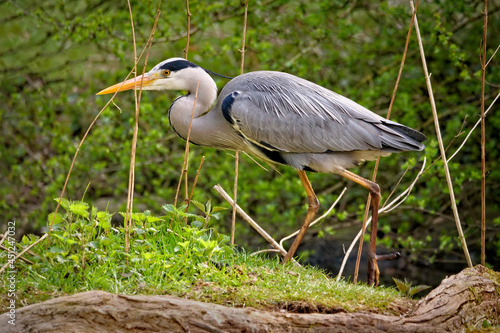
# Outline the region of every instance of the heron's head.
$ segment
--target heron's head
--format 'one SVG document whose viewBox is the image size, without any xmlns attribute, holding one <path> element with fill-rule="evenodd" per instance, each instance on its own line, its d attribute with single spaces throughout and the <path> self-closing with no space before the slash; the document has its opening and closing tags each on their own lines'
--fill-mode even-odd
<svg viewBox="0 0 500 333">
<path fill-rule="evenodd" d="M 99 92 L 97 95 L 110 94 L 118 91 L 122 91 L 134 89 L 139 90 L 142 82 L 142 90 L 188 90 L 192 89 L 193 81 L 196 89 L 197 78 L 201 79 L 205 76 L 208 76 L 207 72 L 202 68 L 193 63 L 181 58 L 170 58 L 158 64 L 147 73 L 114 85 Z"/>
</svg>

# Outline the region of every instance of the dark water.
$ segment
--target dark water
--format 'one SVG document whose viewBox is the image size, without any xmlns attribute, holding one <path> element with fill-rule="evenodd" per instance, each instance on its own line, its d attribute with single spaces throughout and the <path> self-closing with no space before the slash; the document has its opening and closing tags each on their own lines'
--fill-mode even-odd
<svg viewBox="0 0 500 333">
<path fill-rule="evenodd" d="M 409 253 L 398 249 L 402 256 L 396 260 L 379 262 L 380 276 L 380 285 L 391 286 L 395 285 L 393 277 L 403 280 L 411 281 L 413 286 L 422 284 L 434 287 L 438 286 L 444 278 L 457 273 L 467 267 L 464 258 L 450 257 L 446 259 L 447 263 L 442 261 L 433 263 L 429 263 L 425 257 L 420 260 L 411 259 Z M 299 255 L 304 252 L 309 255 L 304 258 L 305 263 L 324 269 L 333 276 L 337 275 L 341 266 L 344 255 L 344 246 L 346 251 L 351 244 L 352 239 L 347 240 L 337 239 L 316 239 L 313 241 L 304 242 L 299 248 Z M 344 269 L 342 276 L 349 281 L 352 281 L 358 248 L 358 244 L 356 244 Z M 367 278 L 367 263 L 366 259 L 367 245 L 365 242 L 359 269 L 358 281 L 362 282 L 366 282 Z M 381 254 L 393 252 L 385 249 L 381 246 L 377 246 L 377 253 Z M 425 292 L 418 295 L 422 296 Z"/>
</svg>

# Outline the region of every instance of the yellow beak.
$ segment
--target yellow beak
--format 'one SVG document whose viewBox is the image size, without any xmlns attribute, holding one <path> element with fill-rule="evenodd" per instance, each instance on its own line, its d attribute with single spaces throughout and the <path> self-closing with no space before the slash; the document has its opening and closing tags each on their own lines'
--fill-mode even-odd
<svg viewBox="0 0 500 333">
<path fill-rule="evenodd" d="M 156 79 L 146 74 L 143 75 L 137 76 L 137 78 L 130 79 L 125 81 L 121 83 L 116 84 L 105 89 L 97 93 L 97 95 L 101 95 L 114 93 L 120 91 L 118 92 L 134 89 L 139 89 L 142 82 L 142 88 L 151 85 Z"/>
</svg>

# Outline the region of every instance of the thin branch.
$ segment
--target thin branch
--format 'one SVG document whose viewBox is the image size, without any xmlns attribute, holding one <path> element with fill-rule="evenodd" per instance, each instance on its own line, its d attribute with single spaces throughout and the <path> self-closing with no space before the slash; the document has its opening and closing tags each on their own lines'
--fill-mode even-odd
<svg viewBox="0 0 500 333">
<path fill-rule="evenodd" d="M 3 238 L 0 242 L 0 250 L 1 249 L 11 254 L 15 254 L 17 252 L 13 252 L 11 251 L 6 247 L 2 245 L 1 244 L 3 242 Z M 23 257 L 18 258 L 29 264 L 33 265 L 34 263 L 31 261 Z"/>
<path fill-rule="evenodd" d="M 189 4 L 189 0 L 186 0 L 186 4 L 187 24 L 186 42 L 186 46 L 184 50 L 185 59 L 187 60 L 188 59 L 188 55 L 190 43 L 190 38 L 191 18 L 191 14 Z"/>
<path fill-rule="evenodd" d="M 184 52 L 186 61 L 188 59 L 188 55 L 190 43 L 190 34 L 191 18 L 191 14 L 189 6 L 189 0 L 186 0 L 186 5 L 187 27 L 187 31 L 186 46 Z M 184 194 L 186 205 L 186 212 L 189 205 L 188 186 L 188 163 L 187 163 L 181 174 L 181 180 L 182 178 L 182 173 L 184 174 L 184 190 L 185 194 Z M 187 217 L 186 215 L 185 222 L 187 225 Z M 187 147 L 188 145 L 188 141 L 186 146 Z M 186 154 L 185 157 L 186 159 Z"/>
<path fill-rule="evenodd" d="M 197 183 L 200 172 L 205 159 L 205 155 L 204 157 L 203 155 L 198 169 L 194 180 L 189 198 L 188 202 L 186 206 L 185 212 L 187 212 L 194 193 L 195 188 Z"/>
<path fill-rule="evenodd" d="M 244 70 L 244 64 L 245 56 L 246 48 L 245 50 L 246 42 L 247 25 L 248 13 L 248 0 L 245 0 L 244 23 L 243 21 L 242 45 L 242 47 L 240 51 L 241 55 L 240 70 L 240 74 L 243 74 Z"/>
<path fill-rule="evenodd" d="M 482 118 L 480 118 L 472 128 L 462 143 L 453 154 L 452 156 L 448 158 L 447 162 L 450 162 L 453 157 L 461 150 L 471 135 L 476 128 L 481 122 Z M 484 114 L 486 116 L 491 109 L 495 103 L 500 97 L 500 92 L 499 92 L 494 99 Z"/>
<path fill-rule="evenodd" d="M 194 114 L 198 96 L 200 80 L 198 80 L 196 88 L 193 106 L 187 135 L 186 139 L 186 143 L 184 155 L 184 159 L 183 166 L 180 177 L 174 202 L 174 206 L 176 206 L 178 198 L 178 194 L 179 194 L 182 181 L 184 175 L 186 180 L 185 185 L 186 186 L 185 201 L 186 205 L 189 205 L 189 197 L 187 191 L 187 177 L 189 162 L 189 145 L 193 119 L 194 119 Z M 187 217 L 186 215 L 185 223 L 187 224 Z"/>
<path fill-rule="evenodd" d="M 383 206 L 379 211 L 379 213 L 383 213 L 388 212 L 396 208 L 404 202 L 407 198 L 411 192 L 411 191 L 422 174 L 425 172 L 426 158 L 424 157 L 422 168 L 408 188 L 404 191 L 392 201 L 388 204 Z M 337 276 L 336 280 L 339 281 L 341 277 L 349 256 L 357 241 L 361 238 L 363 230 L 360 230 L 350 245 L 343 259 L 341 267 Z M 366 222 L 366 225 L 370 224 L 371 221 L 371 217 L 369 217 Z"/>
<path fill-rule="evenodd" d="M 386 213 L 391 211 L 393 210 L 403 203 L 409 195 L 411 191 L 422 174 L 425 172 L 426 159 L 424 156 L 422 167 L 420 171 L 417 175 L 414 180 L 406 190 L 401 193 L 401 194 L 388 204 L 384 204 L 384 208 L 380 211 Z"/>
<path fill-rule="evenodd" d="M 197 94 L 195 100 L 193 107 L 191 119 L 189 128 L 188 133 L 188 139 L 186 143 L 183 165 L 181 172 L 177 189 L 174 201 L 174 206 L 176 206 L 178 199 L 183 177 L 184 179 L 184 190 L 185 194 L 186 210 L 190 200 L 188 194 L 188 162 L 187 162 L 189 151 L 189 136 L 191 129 L 192 121 L 194 114 L 194 108 L 196 104 Z M 186 0 L 187 29 L 186 38 L 186 46 L 184 50 L 184 55 L 186 60 L 188 59 L 189 47 L 190 47 L 191 21 L 191 14 L 189 4 L 189 0 Z M 173 217 L 171 218 L 171 225 L 173 221 Z M 199 85 L 199 80 L 198 82 L 197 90 Z M 186 224 L 187 222 L 187 215 L 186 217 Z"/>
<path fill-rule="evenodd" d="M 7 237 L 7 234 L 9 234 L 9 230 L 7 230 L 2 236 L 0 239 L 0 246 L 1 246 Z"/>
<path fill-rule="evenodd" d="M 481 70 L 482 74 L 481 79 L 481 175 L 482 173 L 481 181 L 481 257 L 480 259 L 481 265 L 485 265 L 485 232 L 486 228 L 485 224 L 486 216 L 486 160 L 485 139 L 486 133 L 485 128 L 486 124 L 485 111 L 485 85 L 486 63 L 487 39 L 488 9 L 487 0 L 484 0 L 484 14 L 483 37 L 482 42 L 483 50 L 481 60 Z"/>
<path fill-rule="evenodd" d="M 344 194 L 347 189 L 345 186 L 343 190 L 340 194 L 336 200 L 325 213 L 310 223 L 309 227 L 310 227 L 316 224 L 328 216 L 330 213 L 340 200 Z M 293 233 L 285 237 L 280 240 L 280 245 L 284 246 L 283 245 L 284 241 L 294 237 L 298 234 L 300 230 L 298 230 Z"/>
<path fill-rule="evenodd" d="M 454 34 L 458 31 L 462 29 L 468 25 L 478 20 L 480 20 L 483 15 L 483 13 L 479 13 L 474 16 L 470 17 L 469 17 L 464 21 L 460 23 L 456 26 L 452 28 L 451 32 Z M 495 7 L 491 9 L 490 9 L 489 13 L 490 15 L 500 10 L 500 7 Z"/>
<path fill-rule="evenodd" d="M 417 16 L 415 16 L 415 29 L 421 57 L 423 69 L 424 73 L 429 96 L 435 126 L 436 134 L 443 162 L 445 174 L 450 196 L 451 205 L 457 229 L 467 263 L 469 267 L 472 267 L 472 263 L 460 222 L 460 218 L 458 213 L 451 176 L 447 162 L 445 149 L 444 147 L 440 129 L 438 116 L 431 83 L 426 61 L 423 45 L 419 29 Z M 414 10 L 413 0 L 410 0 L 411 9 Z"/>
<path fill-rule="evenodd" d="M 398 74 L 393 92 L 387 114 L 386 119 L 389 119 L 391 114 L 396 95 L 404 66 L 407 53 L 412 30 L 418 6 L 419 0 L 417 0 L 415 8 L 413 11 L 411 20 L 407 35 L 403 54 Z M 353 283 L 356 284 L 358 276 L 360 260 L 363 246 L 363 238 L 361 238 L 359 243 L 355 269 L 353 277 Z M 371 203 L 371 194 L 368 194 L 367 202 L 365 206 L 364 219 L 363 217 L 362 233 L 364 234 L 367 226 L 365 221 L 367 221 Z M 380 157 L 377 157 L 374 168 L 372 176 L 372 181 L 375 182 L 376 180 L 379 165 L 380 161 Z"/>
<path fill-rule="evenodd" d="M 266 253 L 280 253 L 280 250 L 276 249 L 265 249 L 257 251 L 251 253 L 249 256 L 255 256 L 259 254 Z"/>
<path fill-rule="evenodd" d="M 21 257 L 33 247 L 44 240 L 44 239 L 49 237 L 49 233 L 45 233 L 42 237 L 35 242 L 31 244 L 24 249 L 13 259 L 14 261 L 20 258 Z M 1 268 L 0 269 L 0 273 L 1 273 L 11 264 L 8 262 Z"/>
<path fill-rule="evenodd" d="M 240 76 L 244 71 L 245 48 L 247 28 L 248 10 L 248 0 L 245 0 L 244 20 L 243 24 L 242 43 L 242 47 L 240 51 L 241 55 L 240 70 Z M 234 202 L 237 203 L 237 189 L 238 185 L 239 165 L 239 152 L 240 151 L 236 150 L 235 155 L 235 167 L 234 186 L 233 190 L 234 196 Z M 231 225 L 231 237 L 230 239 L 231 245 L 235 245 L 235 236 L 236 214 L 236 205 L 233 206 Z"/>
<path fill-rule="evenodd" d="M 146 46 L 147 48 L 142 75 L 139 85 L 136 79 L 137 77 L 137 61 L 134 61 L 135 85 L 134 93 L 135 107 L 135 123 L 132 142 L 129 178 L 128 191 L 127 207 L 125 223 L 125 237 L 126 241 L 125 246 L 125 251 L 128 252 L 130 245 L 129 239 L 130 237 L 132 209 L 133 207 L 133 196 L 135 181 L 135 159 L 137 143 L 140 102 L 142 94 L 143 81 L 150 52 L 153 38 L 161 11 L 160 12 L 161 0 L 159 0 L 158 5 L 157 14 Z M 134 28 L 132 12 L 130 4 L 129 5 L 130 15 L 131 19 L 132 31 L 134 32 Z M 137 59 L 135 40 L 135 34 L 133 32 L 134 52 L 134 58 Z M 139 94 L 137 97 L 137 86 L 139 89 Z"/>
<path fill-rule="evenodd" d="M 328 216 L 330 213 L 340 200 L 344 194 L 347 189 L 345 186 L 343 190 L 335 201 L 325 213 L 312 222 L 310 223 L 309 227 L 310 227 L 316 224 Z M 283 245 L 284 241 L 294 237 L 298 234 L 300 230 L 298 230 L 293 233 L 281 239 L 279 243 L 282 247 Z"/>
<path fill-rule="evenodd" d="M 129 253 L 130 243 L 131 216 L 133 208 L 133 193 L 135 177 L 135 146 L 137 137 L 137 133 L 138 127 L 135 125 L 134 129 L 131 153 L 129 174 L 129 178 L 127 199 L 126 214 L 124 223 L 125 239 L 125 253 Z M 134 81 L 137 81 L 137 51 L 136 44 L 135 31 L 132 8 L 131 7 L 130 0 L 127 0 L 131 25 L 133 45 L 134 57 Z M 134 99 L 136 114 L 135 123 L 137 126 L 138 122 L 139 106 L 137 96 L 137 91 L 138 90 L 134 89 Z"/>
<path fill-rule="evenodd" d="M 213 187 L 233 208 L 235 207 L 237 211 L 241 216 L 245 220 L 265 239 L 269 242 L 270 245 L 274 248 L 283 256 L 287 255 L 287 251 L 279 244 L 263 229 L 247 214 L 241 209 L 220 185 L 216 185 Z M 295 264 L 299 265 L 293 258 L 292 260 Z"/>
<path fill-rule="evenodd" d="M 234 199 L 236 203 L 237 197 L 238 182 L 239 168 L 239 152 L 237 149 L 235 152 L 235 164 L 234 185 L 233 187 Z M 236 206 L 233 206 L 231 224 L 231 232 L 230 241 L 231 245 L 235 245 L 235 238 L 236 216 Z"/>
<path fill-rule="evenodd" d="M 494 57 L 500 48 L 500 44 L 499 44 L 494 52 L 486 64 L 485 67 L 487 67 Z"/>
</svg>

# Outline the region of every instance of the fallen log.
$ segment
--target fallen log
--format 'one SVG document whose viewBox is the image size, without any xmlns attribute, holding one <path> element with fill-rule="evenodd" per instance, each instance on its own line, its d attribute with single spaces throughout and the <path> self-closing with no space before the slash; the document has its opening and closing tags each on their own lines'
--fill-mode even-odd
<svg viewBox="0 0 500 333">
<path fill-rule="evenodd" d="M 350 313 L 342 311 L 333 314 L 297 313 L 230 307 L 164 295 L 117 295 L 101 291 L 91 291 L 58 298 L 17 309 L 15 325 L 9 324 L 10 319 L 7 312 L 0 316 L 0 332 L 204 332 L 400 332 L 463 332 L 467 329 L 483 327 L 484 322 L 493 325 L 499 324 L 500 310 L 500 275 L 482 266 L 476 266 L 446 279 L 426 297 L 418 302 L 411 310 L 398 316 L 394 316 L 365 312 Z"/>
</svg>

